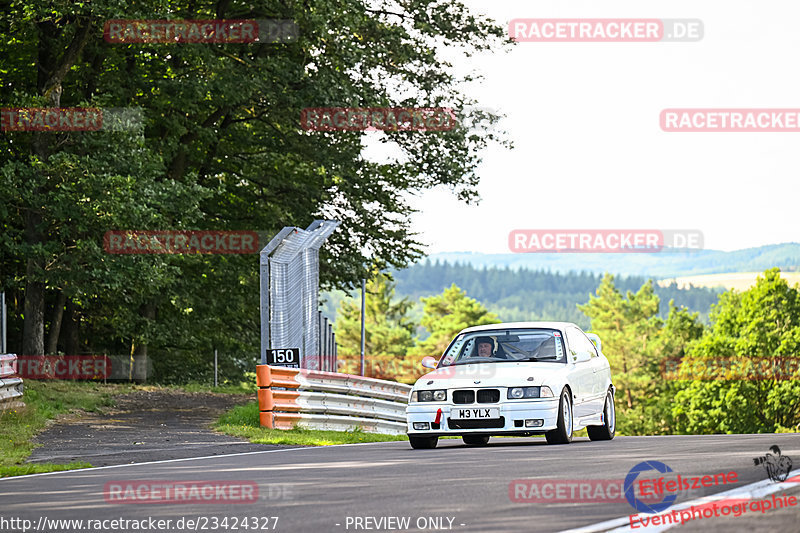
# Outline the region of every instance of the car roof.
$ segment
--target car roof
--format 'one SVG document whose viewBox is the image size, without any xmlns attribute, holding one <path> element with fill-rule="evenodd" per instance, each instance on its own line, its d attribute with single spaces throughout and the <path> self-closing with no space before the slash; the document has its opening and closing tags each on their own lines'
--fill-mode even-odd
<svg viewBox="0 0 800 533">
<path fill-rule="evenodd" d="M 576 324 L 569 322 L 510 322 L 506 323 L 500 323 L 469 327 L 461 331 L 461 333 L 465 333 L 490 330 L 503 329 L 521 329 L 540 328 L 564 330 L 568 327 L 575 327 L 581 329 Z"/>
</svg>

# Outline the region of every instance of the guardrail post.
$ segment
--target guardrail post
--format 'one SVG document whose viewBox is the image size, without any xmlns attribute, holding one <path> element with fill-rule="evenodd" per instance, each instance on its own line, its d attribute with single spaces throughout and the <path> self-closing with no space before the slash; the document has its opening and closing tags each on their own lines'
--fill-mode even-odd
<svg viewBox="0 0 800 533">
<path fill-rule="evenodd" d="M 273 403 L 271 386 L 272 382 L 270 368 L 268 365 L 257 365 L 256 370 L 256 381 L 259 388 L 257 392 L 258 396 L 259 412 L 260 426 L 273 429 Z"/>
<path fill-rule="evenodd" d="M 0 292 L 0 354 L 6 353 L 7 329 L 7 313 L 5 301 L 5 296 L 4 292 Z"/>
</svg>

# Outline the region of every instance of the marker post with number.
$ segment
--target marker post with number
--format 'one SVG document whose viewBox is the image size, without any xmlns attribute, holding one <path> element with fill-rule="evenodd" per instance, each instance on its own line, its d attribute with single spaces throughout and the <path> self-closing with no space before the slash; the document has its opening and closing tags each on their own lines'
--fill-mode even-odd
<svg viewBox="0 0 800 533">
<path fill-rule="evenodd" d="M 267 351 L 267 364 L 273 366 L 278 366 L 294 368 L 300 368 L 300 348 L 284 348 L 282 349 L 271 349 Z"/>
</svg>

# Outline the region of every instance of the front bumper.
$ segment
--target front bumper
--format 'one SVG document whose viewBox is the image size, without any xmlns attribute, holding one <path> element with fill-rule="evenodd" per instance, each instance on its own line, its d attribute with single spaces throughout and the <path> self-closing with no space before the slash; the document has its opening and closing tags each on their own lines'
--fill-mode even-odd
<svg viewBox="0 0 800 533">
<path fill-rule="evenodd" d="M 556 428 L 558 415 L 559 398 L 549 398 L 526 401 L 522 400 L 510 401 L 488 404 L 481 403 L 465 405 L 461 404 L 457 405 L 447 402 L 420 402 L 409 404 L 406 411 L 407 415 L 407 434 L 415 436 L 458 436 L 470 434 L 497 435 L 526 435 L 542 433 Z M 450 419 L 450 410 L 454 408 L 482 408 L 499 408 L 500 419 L 487 419 L 486 425 L 491 425 L 495 427 L 457 427 L 463 425 Z M 433 423 L 439 409 L 443 410 L 439 427 L 426 430 L 415 430 L 413 424 L 417 422 Z M 542 425 L 537 427 L 525 427 L 523 422 L 527 419 L 538 419 L 543 421 Z"/>
</svg>

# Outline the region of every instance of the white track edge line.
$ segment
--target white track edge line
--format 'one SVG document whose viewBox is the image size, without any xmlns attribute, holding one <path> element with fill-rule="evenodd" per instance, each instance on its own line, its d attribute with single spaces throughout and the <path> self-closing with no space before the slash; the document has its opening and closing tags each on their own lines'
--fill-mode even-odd
<svg viewBox="0 0 800 533">
<path fill-rule="evenodd" d="M 335 445 L 305 446 L 300 446 L 293 448 L 287 448 L 271 450 L 265 450 L 249 452 L 242 452 L 230 454 L 223 454 L 207 456 L 173 459 L 116 465 L 110 465 L 97 467 L 81 468 L 51 472 L 39 473 L 16 476 L 9 476 L 0 478 L 0 482 L 29 478 L 33 477 L 75 473 L 80 472 L 91 472 L 100 470 L 147 465 L 180 462 L 196 460 L 231 457 L 249 455 L 306 450 L 325 449 L 337 447 L 363 446 L 367 445 L 384 444 L 394 442 L 405 442 L 403 441 L 380 441 L 378 442 L 341 444 Z"/>
</svg>

